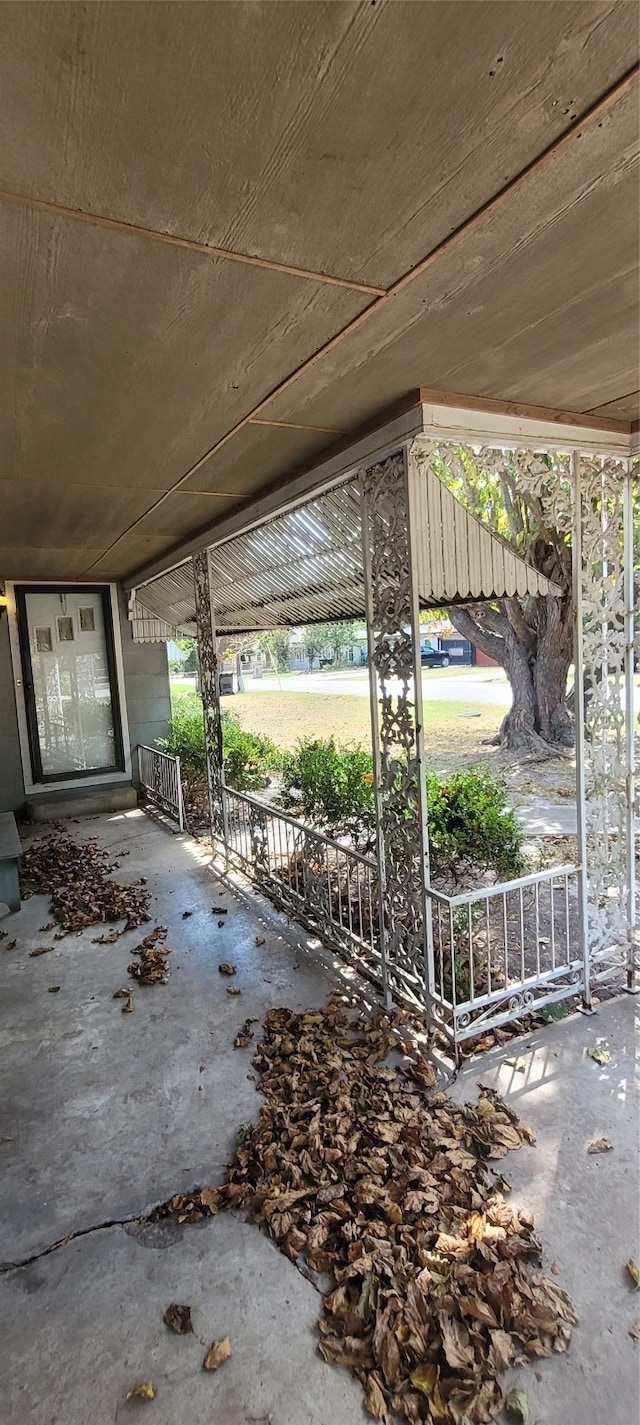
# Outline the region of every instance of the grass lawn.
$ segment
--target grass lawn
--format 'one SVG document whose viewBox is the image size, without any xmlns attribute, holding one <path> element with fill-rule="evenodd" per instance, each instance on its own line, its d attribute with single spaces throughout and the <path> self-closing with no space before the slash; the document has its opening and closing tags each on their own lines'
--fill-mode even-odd
<svg viewBox="0 0 640 1425">
<path fill-rule="evenodd" d="M 247 730 L 268 735 L 282 749 L 292 749 L 300 738 L 334 736 L 337 741 L 358 744 L 368 748 L 371 744 L 369 701 L 361 696 L 288 691 L 284 693 L 266 691 L 222 698 L 222 704 L 233 711 Z M 496 732 L 505 713 L 501 707 L 489 706 L 480 709 L 477 717 L 460 716 L 469 710 L 465 704 L 456 702 L 425 703 L 425 749 L 430 760 L 447 771 L 482 754 L 482 741 Z"/>
</svg>

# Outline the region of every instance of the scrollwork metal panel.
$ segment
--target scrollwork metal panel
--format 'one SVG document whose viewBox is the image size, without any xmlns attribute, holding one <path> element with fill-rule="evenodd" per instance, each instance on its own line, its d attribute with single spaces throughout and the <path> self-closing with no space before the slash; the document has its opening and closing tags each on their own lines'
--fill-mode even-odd
<svg viewBox="0 0 640 1425">
<path fill-rule="evenodd" d="M 369 650 L 372 682 L 379 681 L 380 705 L 373 714 L 374 760 L 378 816 L 378 845 L 382 894 L 383 939 L 387 987 L 403 995 L 408 989 L 428 1007 L 428 992 L 425 969 L 427 946 L 426 884 L 428 879 L 424 770 L 422 764 L 422 729 L 418 706 L 421 697 L 419 635 L 412 571 L 407 458 L 402 450 L 361 473 L 363 552 L 368 598 Z"/>
<path fill-rule="evenodd" d="M 219 690 L 219 669 L 214 610 L 212 606 L 209 555 L 208 550 L 204 550 L 192 558 L 197 627 L 200 686 L 203 705 L 211 827 L 213 835 L 225 840 L 225 805 L 221 710 Z"/>
</svg>

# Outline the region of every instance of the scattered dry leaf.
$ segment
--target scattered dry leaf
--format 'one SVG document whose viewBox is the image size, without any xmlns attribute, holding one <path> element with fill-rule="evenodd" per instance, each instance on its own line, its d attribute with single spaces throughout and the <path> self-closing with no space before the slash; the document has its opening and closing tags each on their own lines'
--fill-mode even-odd
<svg viewBox="0 0 640 1425">
<path fill-rule="evenodd" d="M 233 997 L 240 996 L 242 992 L 239 987 L 230 986 L 226 988 L 226 994 Z"/>
<path fill-rule="evenodd" d="M 59 992 L 61 988 L 60 984 L 48 987 L 48 992 L 51 994 L 55 994 Z"/>
<path fill-rule="evenodd" d="M 609 1051 L 599 1046 L 595 1046 L 587 1049 L 587 1055 L 599 1065 L 604 1065 L 610 1061 L 611 1056 Z"/>
<path fill-rule="evenodd" d="M 38 957 L 47 953 L 51 953 L 55 947 L 49 946 L 45 947 L 39 947 L 29 952 L 29 956 L 32 958 Z"/>
<path fill-rule="evenodd" d="M 514 1389 L 508 1395 L 505 1402 L 505 1409 L 509 1418 L 518 1422 L 522 1425 L 526 1425 L 530 1418 L 530 1413 L 528 1399 L 525 1392 L 519 1389 Z"/>
<path fill-rule="evenodd" d="M 209 1348 L 203 1362 L 203 1368 L 208 1371 L 216 1371 L 231 1356 L 232 1352 L 230 1340 L 228 1336 L 219 1340 L 214 1340 Z"/>
<path fill-rule="evenodd" d="M 607 1152 L 613 1149 L 613 1145 L 607 1138 L 601 1138 L 591 1142 L 587 1148 L 587 1153 L 593 1155 Z"/>
<path fill-rule="evenodd" d="M 17 939 L 15 937 L 10 940 L 8 940 L 5 949 L 7 950 L 11 950 L 15 947 L 17 943 Z"/>
<path fill-rule="evenodd" d="M 236 967 L 228 962 L 222 962 L 218 967 L 219 973 L 224 975 L 231 976 L 237 973 Z"/>
<path fill-rule="evenodd" d="M 121 1012 L 124 1013 L 132 1013 L 134 1010 L 134 1003 L 132 990 L 128 992 L 126 1003 L 123 1004 Z"/>
<path fill-rule="evenodd" d="M 126 1392 L 125 1399 L 139 1398 L 145 1400 L 153 1400 L 157 1393 L 151 1382 L 142 1382 L 133 1386 Z"/>
<path fill-rule="evenodd" d="M 634 1320 L 628 1334 L 635 1340 L 640 1340 L 640 1317 Z"/>
<path fill-rule="evenodd" d="M 633 1259 L 629 1259 L 626 1264 L 626 1270 L 633 1282 L 636 1290 L 640 1289 L 640 1269 Z"/>
<path fill-rule="evenodd" d="M 254 1018 L 247 1018 L 241 1027 L 234 1040 L 234 1048 L 245 1047 L 254 1039 L 254 1033 L 250 1025 L 258 1021 Z"/>
<path fill-rule="evenodd" d="M 263 936 L 256 936 L 255 941 L 256 946 L 259 947 L 263 946 L 266 942 L 265 937 Z"/>
<path fill-rule="evenodd" d="M 163 1320 L 168 1327 L 177 1334 L 193 1334 L 193 1329 L 190 1306 L 182 1304 L 171 1304 L 164 1313 Z"/>
</svg>

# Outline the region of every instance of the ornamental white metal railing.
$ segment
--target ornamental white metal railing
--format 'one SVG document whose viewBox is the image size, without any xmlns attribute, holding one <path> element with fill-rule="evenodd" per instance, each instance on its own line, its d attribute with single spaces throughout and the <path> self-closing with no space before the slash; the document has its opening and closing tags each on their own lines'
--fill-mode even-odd
<svg viewBox="0 0 640 1425">
<path fill-rule="evenodd" d="M 581 993 L 585 987 L 585 967 L 580 946 L 580 868 L 572 864 L 521 877 L 516 880 L 450 896 L 428 887 L 433 953 L 425 942 L 422 971 L 394 953 L 381 924 L 377 865 L 372 858 L 311 828 L 277 807 L 224 786 L 226 838 L 219 838 L 228 862 L 245 872 L 274 902 L 314 932 L 327 945 L 340 951 L 350 964 L 381 988 L 387 1002 L 396 997 L 420 1010 L 454 1047 L 487 1031 Z"/>
<path fill-rule="evenodd" d="M 140 784 L 148 799 L 157 806 L 177 823 L 180 831 L 184 830 L 184 810 L 180 763 L 179 757 L 172 756 L 157 749 L 138 744 L 138 768 Z"/>
<path fill-rule="evenodd" d="M 379 937 L 378 877 L 376 861 L 351 847 L 341 844 L 272 805 L 224 786 L 225 831 L 224 848 L 227 859 L 252 878 L 271 900 L 304 924 L 324 942 L 341 950 L 358 970 L 386 989 Z"/>
<path fill-rule="evenodd" d="M 428 972 L 434 1021 L 454 1045 L 586 990 L 587 971 L 581 947 L 580 916 L 580 867 L 565 865 L 503 883 L 451 896 L 430 889 L 433 952 Z"/>
</svg>

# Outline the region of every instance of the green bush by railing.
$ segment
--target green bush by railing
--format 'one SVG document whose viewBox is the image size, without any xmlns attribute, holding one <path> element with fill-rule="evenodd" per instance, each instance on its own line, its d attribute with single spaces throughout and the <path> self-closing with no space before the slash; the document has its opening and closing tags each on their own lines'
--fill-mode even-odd
<svg viewBox="0 0 640 1425">
<path fill-rule="evenodd" d="M 442 780 L 433 772 L 427 772 L 427 798 L 431 875 L 436 881 L 447 877 L 455 881 L 466 875 L 493 872 L 499 877 L 518 876 L 523 868 L 523 832 L 512 811 L 508 810 L 506 788 L 484 768 L 476 765 Z M 375 839 L 375 802 L 372 755 L 358 748 L 336 746 L 334 739 L 301 741 L 295 753 L 282 755 L 282 804 L 333 835 L 348 834 L 360 848 L 371 848 Z"/>
<path fill-rule="evenodd" d="M 222 713 L 223 748 L 227 783 L 239 790 L 255 790 L 265 786 L 268 776 L 280 763 L 281 755 L 273 742 L 268 738 L 246 731 L 235 714 L 226 708 Z M 206 790 L 206 778 L 207 774 L 202 703 L 198 695 L 184 697 L 177 703 L 172 717 L 169 736 L 158 743 L 165 752 L 180 757 L 183 782 L 187 802 L 201 799 Z"/>
<path fill-rule="evenodd" d="M 236 714 L 224 709 L 222 716 L 225 774 L 228 785 L 247 792 L 264 787 L 275 770 L 280 774 L 279 804 L 331 836 L 347 836 L 361 850 L 371 850 L 375 844 L 375 797 L 372 755 L 358 746 L 338 746 L 333 738 L 301 740 L 295 752 L 281 752 L 270 739 L 244 730 Z M 523 831 L 507 803 L 506 787 L 481 766 L 474 766 L 441 779 L 430 770 L 427 774 L 427 799 L 431 878 L 436 882 L 456 882 L 467 876 L 493 873 L 498 879 L 516 876 L 523 872 Z M 183 698 L 175 708 L 169 737 L 161 742 L 162 750 L 180 757 L 186 811 L 205 813 L 207 795 L 205 742 L 201 700 L 196 695 Z"/>
</svg>

